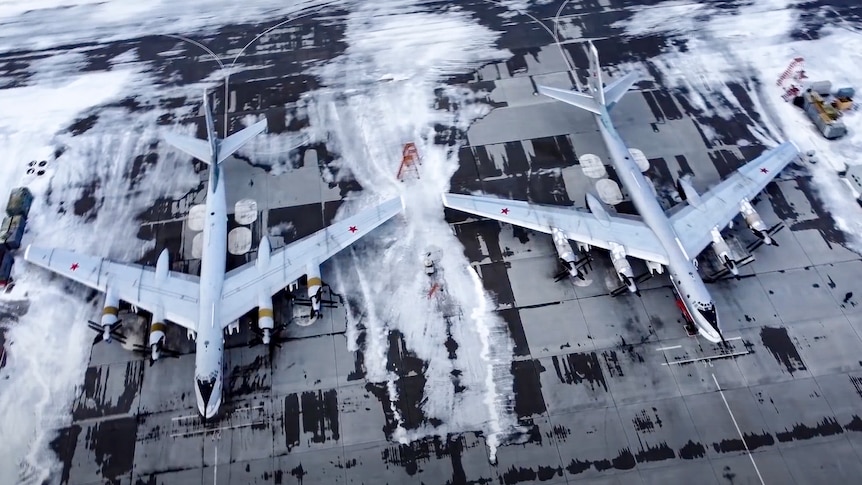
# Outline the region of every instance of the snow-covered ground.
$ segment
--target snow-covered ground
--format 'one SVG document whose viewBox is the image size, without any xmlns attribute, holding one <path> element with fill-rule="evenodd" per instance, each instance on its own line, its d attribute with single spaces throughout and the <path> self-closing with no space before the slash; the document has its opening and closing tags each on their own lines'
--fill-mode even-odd
<svg viewBox="0 0 862 485">
<path fill-rule="evenodd" d="M 496 306 L 490 301 L 444 218 L 440 197 L 458 166 L 457 147 L 434 144 L 434 124 L 466 129 L 470 122 L 488 111 L 485 105 L 476 103 L 468 90 L 447 89 L 447 96 L 460 107 L 456 112 L 435 111 L 435 91 L 444 76 L 471 71 L 485 61 L 505 58 L 507 54 L 494 48 L 496 34 L 480 26 L 466 14 L 456 12 L 414 13 L 391 1 L 384 6 L 369 3 L 348 16 L 346 36 L 348 52 L 316 71 L 326 88 L 309 94 L 310 139 L 325 141 L 329 148 L 340 154 L 339 164 L 379 201 L 398 193 L 405 197 L 405 215 L 386 227 L 386 232 L 368 240 L 350 259 L 349 268 L 338 274 L 337 292 L 360 295 L 364 312 L 361 323 L 365 333 L 365 364 L 369 381 L 386 383 L 391 401 L 397 400 L 396 376 L 385 367 L 389 331 L 399 330 L 408 348 L 427 364 L 423 414 L 428 418 L 442 421 L 441 426 L 408 430 L 399 425 L 394 436 L 403 443 L 423 436 L 471 430 L 483 430 L 493 457 L 499 440 L 512 430 L 516 422 L 511 408 L 512 376 L 510 370 L 513 346 L 503 321 L 491 312 Z M 463 313 L 447 332 L 447 322 L 428 295 L 431 285 L 422 272 L 424 252 L 445 249 L 438 264 L 445 275 L 445 291 Z M 414 141 L 422 160 L 419 180 L 401 183 L 397 178 L 403 144 Z M 458 345 L 455 360 L 449 360 L 446 342 L 450 334 Z M 462 372 L 457 384 L 467 389 L 457 393 L 452 370 Z M 350 321 L 349 334 L 356 338 L 358 321 Z M 372 198 L 365 198 L 356 205 L 370 205 Z M 393 81 L 374 82 L 382 77 Z"/>
<path fill-rule="evenodd" d="M 393 377 L 386 370 L 386 330 L 400 329 L 410 349 L 429 363 L 424 414 L 444 421 L 438 428 L 395 432 L 400 440 L 461 430 L 483 430 L 491 448 L 516 423 L 511 411 L 511 345 L 504 324 L 490 312 L 494 308 L 444 220 L 439 197 L 457 166 L 457 148 L 433 145 L 434 123 L 465 128 L 488 108 L 471 102 L 471 92 L 449 91 L 462 109 L 452 112 L 434 110 L 435 90 L 449 74 L 467 72 L 489 60 L 507 56 L 493 47 L 497 36 L 457 9 L 423 14 L 413 0 L 358 3 L 347 21 L 347 54 L 315 70 L 328 87 L 308 96 L 306 109 L 313 122 L 307 139 L 324 140 L 366 190 L 343 210 L 349 212 L 400 192 L 406 199 L 407 213 L 376 242 L 369 240 L 365 252 L 358 252 L 339 280 L 342 291 L 358 292 L 365 305 L 366 363 L 369 380 L 390 383 L 391 397 L 396 398 Z M 198 179 L 186 159 L 153 144 L 160 135 L 155 120 L 167 112 L 157 102 L 166 97 L 198 97 L 204 87 L 218 88 L 220 72 L 196 85 L 166 87 L 155 82 L 135 51 L 120 52 L 106 71 L 83 73 L 89 47 L 62 50 L 62 45 L 132 39 L 152 34 L 212 32 L 227 24 L 264 21 L 330 2 L 308 0 L 288 7 L 275 0 L 240 3 L 229 0 L 130 3 L 123 0 L 43 0 L 27 2 L 0 0 L 0 54 L 25 49 L 47 49 L 49 56 L 24 68 L 28 77 L 0 78 L 0 193 L 3 198 L 14 186 L 27 185 L 37 196 L 25 241 L 134 261 L 148 248 L 138 238 L 134 216 L 162 196 L 175 197 L 198 185 Z M 10 353 L 0 381 L 0 483 L 44 483 L 58 467 L 48 448 L 56 429 L 70 422 L 69 410 L 86 368 L 92 335 L 85 327 L 86 320 L 97 316 L 100 302 L 84 303 L 84 291 L 69 292 L 65 282 L 31 270 L 19 259 L 15 268 L 16 285 L 10 298 L 30 297 L 30 312 L 9 328 Z M 447 249 L 439 263 L 446 275 L 446 290 L 457 299 L 465 317 L 449 331 L 458 344 L 457 359 L 449 361 L 445 347 L 446 323 L 425 296 L 428 290 L 422 280 L 422 255 L 427 248 Z M 421 183 L 408 187 L 394 179 L 402 145 L 414 140 L 423 159 Z M 297 142 L 296 136 L 261 142 L 252 150 L 279 157 Z M 159 158 L 130 180 L 134 157 L 155 151 Z M 72 123 L 96 113 L 93 126 L 76 137 L 67 130 Z M 131 96 L 148 109 L 132 111 L 106 105 Z M 48 161 L 44 176 L 27 175 L 28 161 Z M 456 394 L 451 372 L 458 368 L 464 391 Z M 94 208 L 75 202 L 92 197 Z M 192 113 L 173 111 L 178 120 Z M 343 89 L 362 88 L 345 97 Z"/>
<path fill-rule="evenodd" d="M 352 294 L 363 303 L 363 314 L 349 324 L 350 345 L 357 346 L 359 332 L 365 332 L 364 354 L 368 380 L 387 384 L 391 400 L 397 399 L 396 376 L 386 368 L 387 333 L 396 329 L 403 335 L 408 348 L 427 363 L 423 415 L 443 421 L 438 427 L 395 429 L 400 440 L 464 430 L 481 430 L 492 449 L 516 424 L 511 408 L 511 341 L 490 300 L 445 221 L 439 198 L 457 167 L 457 147 L 433 145 L 435 124 L 463 129 L 488 110 L 470 91 L 444 88 L 457 111 L 434 110 L 436 92 L 446 75 L 468 72 L 483 63 L 509 56 L 493 47 L 498 37 L 456 6 L 427 13 L 418 0 L 339 2 L 348 9 L 344 55 L 313 69 L 325 88 L 309 93 L 302 103 L 312 125 L 298 137 L 266 137 L 252 148 L 255 155 L 282 157 L 285 150 L 304 140 L 323 141 L 340 156 L 341 174 L 351 174 L 365 189 L 361 196 L 344 205 L 345 214 L 400 193 L 405 198 L 406 214 L 362 242 L 362 250 L 340 255 L 336 291 Z M 161 196 L 176 196 L 197 185 L 198 179 L 185 158 L 158 147 L 159 163 L 146 166 L 132 184 L 128 179 L 135 156 L 149 153 L 158 136 L 159 99 L 177 96 L 197 97 L 204 87 L 219 87 L 220 73 L 194 85 L 168 87 L 155 83 L 134 51 L 119 53 L 108 71 L 83 73 L 89 44 L 160 34 L 214 32 L 227 24 L 260 23 L 336 2 L 307 0 L 285 7 L 282 0 L 208 0 L 129 2 L 125 0 L 0 0 L 0 55 L 25 49 L 54 49 L 47 57 L 26 67 L 28 78 L 0 78 L 0 201 L 13 186 L 28 185 L 37 195 L 27 240 L 126 260 L 135 259 L 146 249 L 132 217 Z M 752 132 L 762 140 L 792 139 L 804 150 L 815 149 L 822 159 L 852 164 L 862 144 L 862 121 L 856 112 L 844 118 L 851 134 L 839 141 L 824 141 L 802 113 L 782 101 L 775 80 L 794 56 L 804 56 L 809 77 L 831 79 L 836 86 L 862 86 L 855 66 L 862 60 L 862 37 L 848 25 L 822 28 L 817 41 L 793 41 L 788 34 L 800 25 L 802 1 L 763 0 L 730 10 L 674 0 L 642 10 L 619 26 L 632 35 L 662 33 L 687 39 L 684 52 L 671 47 L 652 62 L 662 74 L 661 84 L 689 88 L 692 105 L 725 116 L 738 101 L 726 85 L 733 80 L 747 87 L 761 117 L 751 122 Z M 11 296 L 31 298 L 30 311 L 6 333 L 12 347 L 0 380 L 0 483 L 42 483 L 57 466 L 47 447 L 56 429 L 69 421 L 68 411 L 86 367 L 91 337 L 83 322 L 97 314 L 99 303 L 83 304 L 83 293 L 69 292 L 63 282 L 27 268 L 19 259 L 16 268 L 17 285 Z M 839 182 L 825 163 L 810 167 L 827 206 L 857 246 L 862 247 L 861 211 Z M 428 293 L 422 258 L 427 250 L 438 250 L 448 295 L 460 306 L 463 317 L 449 329 Z M 403 143 L 415 141 L 422 159 L 421 180 L 406 184 L 395 180 Z M 66 131 L 70 124 L 97 112 L 94 126 L 77 137 Z M 104 105 L 132 96 L 150 109 L 134 111 Z M 76 216 L 75 202 L 91 191 L 96 208 Z M 26 175 L 30 161 L 48 160 L 45 176 Z M 509 0 L 510 16 L 530 3 L 526 0 Z M 449 359 L 446 341 L 449 336 L 458 343 L 455 360 Z M 458 385 L 466 389 L 457 393 L 452 371 L 460 371 Z M 67 52 L 62 46 L 77 43 L 83 45 Z"/>
<path fill-rule="evenodd" d="M 76 120 L 88 116 L 92 108 L 120 100 L 131 92 L 141 92 L 147 77 L 135 69 L 119 68 L 106 72 L 78 74 L 74 65 L 52 64 L 52 71 L 43 72 L 40 83 L 0 91 L 0 103 L 4 107 L 0 120 L 0 189 L 3 210 L 6 196 L 14 186 L 27 185 L 36 197 L 24 242 L 38 241 L 41 245 L 65 247 L 84 252 L 125 260 L 136 260 L 146 248 L 136 236 L 138 230 L 134 216 L 160 196 L 177 195 L 195 185 L 197 178 L 187 161 L 159 152 L 159 163 L 147 165 L 135 179 L 129 179 L 135 156 L 148 154 L 150 144 L 157 140 L 156 119 L 161 113 L 158 109 L 131 114 L 125 108 L 101 108 L 93 128 L 75 137 L 66 129 Z M 85 322 L 97 316 L 97 308 L 84 302 L 85 291 L 69 291 L 64 281 L 54 280 L 42 271 L 27 271 L 26 263 L 18 259 L 13 273 L 17 284 L 7 298 L 30 298 L 30 312 L 8 328 L 9 359 L 0 382 L 0 474 L 0 483 L 43 482 L 52 471 L 53 457 L 46 453 L 55 429 L 69 422 L 69 406 L 86 367 L 92 335 L 86 329 Z M 27 174 L 30 161 L 46 161 L 45 175 Z M 147 93 L 140 98 L 146 103 Z"/>
<path fill-rule="evenodd" d="M 742 105 L 727 84 L 736 83 L 745 87 L 761 119 L 750 119 L 750 131 L 762 142 L 769 144 L 786 139 L 795 142 L 803 153 L 814 150 L 821 163 L 808 165 L 821 199 L 847 237 L 849 247 L 862 254 L 862 211 L 845 185 L 839 179 L 836 168 L 862 163 L 858 154 L 862 152 L 862 112 L 850 112 L 842 118 L 850 133 L 842 139 L 832 141 L 825 139 L 802 111 L 782 99 L 783 89 L 777 85 L 777 80 L 795 57 L 804 57 L 804 70 L 811 81 L 831 80 L 834 88 L 850 86 L 862 92 L 862 75 L 857 67 L 862 60 L 862 27 L 843 20 L 835 20 L 830 7 L 819 8 L 800 0 L 768 0 L 746 3 L 736 8 L 714 7 L 707 3 L 672 0 L 641 9 L 632 17 L 616 25 L 632 36 L 662 34 L 685 41 L 683 50 L 669 42 L 665 53 L 648 61 L 661 73 L 660 85 L 687 89 L 690 103 L 705 112 L 727 117 Z M 795 40 L 791 34 L 803 35 L 810 29 L 819 29 L 815 39 Z"/>
</svg>

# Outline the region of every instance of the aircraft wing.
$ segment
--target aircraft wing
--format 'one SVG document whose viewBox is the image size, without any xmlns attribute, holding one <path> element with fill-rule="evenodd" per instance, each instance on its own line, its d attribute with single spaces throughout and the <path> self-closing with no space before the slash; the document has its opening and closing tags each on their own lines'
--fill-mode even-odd
<svg viewBox="0 0 862 485">
<path fill-rule="evenodd" d="M 777 147 L 767 151 L 757 158 L 741 167 L 729 177 L 699 197 L 699 201 L 689 204 L 670 218 L 673 228 L 682 242 L 688 255 L 693 258 L 702 251 L 712 240 L 710 232 L 713 228 L 727 225 L 740 211 L 740 202 L 745 198 L 753 198 L 791 162 L 798 156 L 798 149 L 792 142 L 785 142 Z"/>
<path fill-rule="evenodd" d="M 308 263 L 320 264 L 359 239 L 403 210 L 400 196 L 337 222 L 313 234 L 272 252 L 267 266 L 260 269 L 257 261 L 250 262 L 227 273 L 223 287 L 222 308 L 222 326 L 227 326 L 258 305 L 259 291 L 271 296 L 306 274 Z"/>
<path fill-rule="evenodd" d="M 97 257 L 84 255 L 66 250 L 28 246 L 24 256 L 27 261 L 102 292 L 110 286 L 120 299 L 133 305 L 151 312 L 160 307 L 164 310 L 165 319 L 195 332 L 198 313 L 199 282 L 197 277 L 169 271 L 164 281 L 156 282 L 156 274 L 154 268 L 133 264 L 118 263 Z"/>
<path fill-rule="evenodd" d="M 457 210 L 546 233 L 551 233 L 552 226 L 564 232 L 569 239 L 610 250 L 611 243 L 617 243 L 624 247 L 627 254 L 637 258 L 668 265 L 668 257 L 660 243 L 651 230 L 640 220 L 604 214 L 601 218 L 591 213 L 571 208 L 533 204 L 527 202 L 447 193 L 443 195 L 444 206 Z"/>
</svg>

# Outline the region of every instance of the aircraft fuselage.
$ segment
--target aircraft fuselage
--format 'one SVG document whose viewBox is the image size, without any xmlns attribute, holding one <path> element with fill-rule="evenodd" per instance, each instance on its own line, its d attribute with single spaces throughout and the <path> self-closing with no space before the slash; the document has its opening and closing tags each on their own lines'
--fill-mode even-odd
<svg viewBox="0 0 862 485">
<path fill-rule="evenodd" d="M 612 162 L 619 178 L 629 194 L 639 214 L 658 239 L 667 253 L 669 276 L 680 298 L 686 307 L 701 335 L 714 343 L 722 340 L 719 332 L 718 317 L 713 300 L 693 263 L 693 256 L 687 254 L 680 239 L 676 234 L 667 216 L 652 192 L 649 183 L 636 164 L 624 142 L 612 124 L 607 108 L 602 103 L 601 114 L 595 115 L 601 134 L 609 151 Z"/>
<path fill-rule="evenodd" d="M 201 260 L 199 311 L 200 318 L 198 323 L 196 339 L 195 388 L 198 407 L 201 414 L 205 419 L 212 418 L 218 411 L 222 399 L 223 337 L 220 309 L 223 285 L 226 269 L 227 212 L 224 179 L 221 169 L 216 163 L 209 167 L 209 180 L 206 201 L 206 214 L 202 237 L 203 241 Z"/>
</svg>

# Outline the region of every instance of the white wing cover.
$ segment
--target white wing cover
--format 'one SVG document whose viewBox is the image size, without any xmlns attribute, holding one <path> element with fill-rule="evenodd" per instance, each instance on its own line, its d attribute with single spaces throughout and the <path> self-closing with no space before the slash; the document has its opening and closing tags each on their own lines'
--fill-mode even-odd
<svg viewBox="0 0 862 485">
<path fill-rule="evenodd" d="M 226 274 L 223 290 L 222 311 L 223 325 L 227 325 L 258 305 L 258 292 L 265 292 L 269 297 L 306 274 L 308 263 L 319 264 L 353 243 L 400 212 L 402 208 L 401 198 L 395 198 L 335 223 L 326 228 L 277 250 L 271 254 L 268 265 L 262 269 L 256 262 L 250 262 Z"/>
<path fill-rule="evenodd" d="M 689 205 L 673 215 L 670 219 L 675 231 L 685 247 L 687 253 L 691 255 L 699 254 L 712 240 L 710 233 L 712 228 L 725 226 L 740 212 L 740 202 L 745 198 L 753 198 L 787 166 L 799 153 L 797 147 L 791 142 L 786 142 L 764 153 L 754 160 L 742 166 L 728 178 L 700 196 L 700 200 L 697 206 Z"/>
<path fill-rule="evenodd" d="M 621 244 L 625 249 L 627 254 L 640 259 L 666 264 L 668 260 L 666 253 L 653 233 L 642 221 L 625 217 L 605 215 L 600 218 L 591 213 L 571 208 L 533 204 L 527 202 L 447 193 L 442 196 L 445 207 L 550 234 L 553 227 L 563 231 L 569 239 L 609 250 L 612 243 Z"/>
<path fill-rule="evenodd" d="M 24 256 L 26 261 L 105 293 L 109 286 L 120 299 L 150 312 L 160 308 L 164 313 L 165 319 L 195 331 L 198 314 L 199 283 L 197 277 L 169 271 L 165 280 L 157 281 L 155 269 L 146 266 L 113 262 L 102 258 L 79 254 L 68 250 L 44 248 L 28 245 Z"/>
</svg>

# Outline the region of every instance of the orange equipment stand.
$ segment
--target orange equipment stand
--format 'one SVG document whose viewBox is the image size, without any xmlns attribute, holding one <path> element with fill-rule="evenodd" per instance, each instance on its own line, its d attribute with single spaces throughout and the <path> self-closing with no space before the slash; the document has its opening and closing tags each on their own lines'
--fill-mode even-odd
<svg viewBox="0 0 862 485">
<path fill-rule="evenodd" d="M 397 173 L 398 180 L 404 181 L 408 176 L 412 178 L 420 178 L 418 169 L 418 165 L 421 164 L 414 142 L 405 143 L 402 153 L 402 160 Z"/>
</svg>

